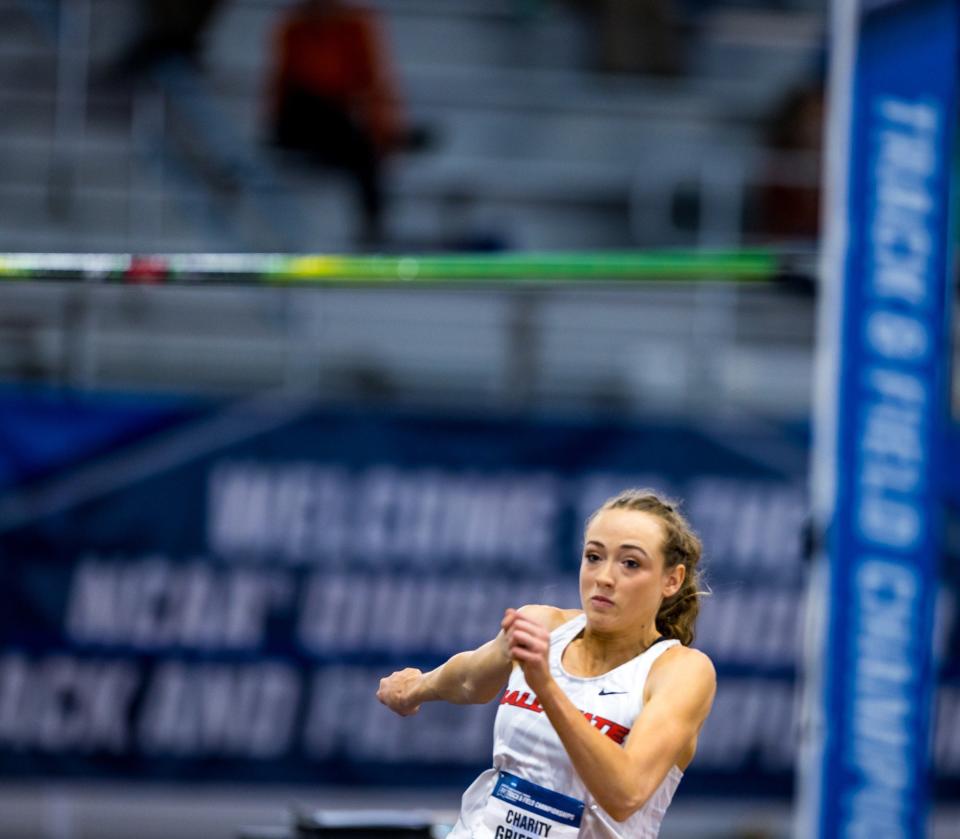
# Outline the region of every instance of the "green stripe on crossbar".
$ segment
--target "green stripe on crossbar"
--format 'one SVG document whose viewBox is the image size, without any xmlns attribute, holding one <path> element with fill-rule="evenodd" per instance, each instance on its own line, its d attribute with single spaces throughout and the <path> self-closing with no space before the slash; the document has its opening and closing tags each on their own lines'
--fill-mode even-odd
<svg viewBox="0 0 960 839">
<path fill-rule="evenodd" d="M 499 281 L 680 280 L 725 279 L 762 281 L 775 277 L 782 266 L 782 256 L 771 250 L 733 251 L 580 252 L 434 255 L 386 255 L 366 256 L 344 255 L 196 254 L 138 256 L 126 254 L 0 254 L 0 277 L 15 279 L 100 279 L 108 281 L 158 281 L 187 282 L 224 281 L 259 283 L 331 284 L 357 281 L 435 283 L 466 281 Z"/>
</svg>

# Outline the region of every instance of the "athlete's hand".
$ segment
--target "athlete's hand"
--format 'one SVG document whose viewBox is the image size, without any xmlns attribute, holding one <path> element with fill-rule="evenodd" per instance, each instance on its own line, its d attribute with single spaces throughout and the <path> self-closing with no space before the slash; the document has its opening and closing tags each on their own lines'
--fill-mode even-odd
<svg viewBox="0 0 960 839">
<path fill-rule="evenodd" d="M 422 672 L 415 668 L 407 668 L 394 672 L 390 676 L 381 679 L 377 694 L 378 700 L 396 713 L 402 716 L 409 716 L 417 713 L 420 709 L 421 703 L 416 697 L 416 690 L 423 678 Z"/>
<path fill-rule="evenodd" d="M 549 632 L 545 626 L 514 609 L 507 609 L 501 624 L 511 658 L 518 662 L 522 669 L 528 685 L 536 692 L 540 692 L 541 688 L 551 679 L 549 664 Z"/>
</svg>

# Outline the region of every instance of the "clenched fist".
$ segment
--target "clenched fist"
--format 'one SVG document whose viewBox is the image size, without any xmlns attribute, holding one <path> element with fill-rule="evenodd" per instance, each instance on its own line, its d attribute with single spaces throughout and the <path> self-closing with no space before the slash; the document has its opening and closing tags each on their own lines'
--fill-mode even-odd
<svg viewBox="0 0 960 839">
<path fill-rule="evenodd" d="M 511 608 L 506 610 L 501 625 L 505 642 L 511 658 L 519 664 L 523 671 L 527 684 L 538 694 L 542 688 L 551 678 L 549 662 L 550 636 L 549 630 L 536 620 L 517 610 Z"/>
<path fill-rule="evenodd" d="M 377 694 L 378 700 L 396 713 L 402 716 L 409 716 L 417 713 L 421 706 L 421 701 L 417 696 L 417 689 L 423 680 L 423 673 L 417 668 L 406 668 L 381 679 Z"/>
</svg>

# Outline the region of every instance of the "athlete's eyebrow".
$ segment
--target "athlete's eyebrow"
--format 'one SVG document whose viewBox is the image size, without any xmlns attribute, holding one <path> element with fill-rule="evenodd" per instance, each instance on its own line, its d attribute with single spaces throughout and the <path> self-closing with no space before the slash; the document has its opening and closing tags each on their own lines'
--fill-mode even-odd
<svg viewBox="0 0 960 839">
<path fill-rule="evenodd" d="M 628 543 L 626 543 L 620 546 L 621 549 L 634 550 L 644 555 L 645 557 L 649 558 L 649 554 L 643 547 Z M 588 540 L 585 546 L 595 545 L 603 549 L 607 548 L 603 543 L 597 540 Z"/>
</svg>

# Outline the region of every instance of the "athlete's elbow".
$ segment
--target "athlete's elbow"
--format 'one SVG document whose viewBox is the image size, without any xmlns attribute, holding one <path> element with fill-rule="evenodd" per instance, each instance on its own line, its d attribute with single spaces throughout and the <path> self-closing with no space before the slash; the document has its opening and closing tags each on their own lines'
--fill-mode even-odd
<svg viewBox="0 0 960 839">
<path fill-rule="evenodd" d="M 637 787 L 621 793 L 602 805 L 605 811 L 617 822 L 625 822 L 644 806 L 652 793 L 652 790 Z"/>
<path fill-rule="evenodd" d="M 618 822 L 625 822 L 641 808 L 644 802 L 630 800 L 616 803 L 605 809 L 612 818 Z"/>
<path fill-rule="evenodd" d="M 636 811 L 635 809 L 619 806 L 609 806 L 611 807 L 604 808 L 614 821 L 623 823 L 628 820 Z"/>
</svg>

